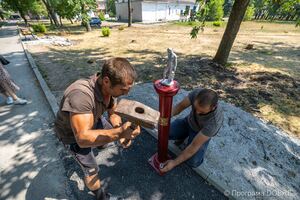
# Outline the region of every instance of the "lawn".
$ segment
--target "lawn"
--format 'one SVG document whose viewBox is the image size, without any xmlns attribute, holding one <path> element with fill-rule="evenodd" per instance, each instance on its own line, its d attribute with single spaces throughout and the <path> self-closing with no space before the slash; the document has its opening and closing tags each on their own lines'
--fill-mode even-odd
<svg viewBox="0 0 300 200">
<path fill-rule="evenodd" d="M 64 89 L 73 81 L 81 77 L 85 77 L 99 71 L 104 60 L 108 58 L 118 56 L 128 58 L 138 71 L 138 82 L 148 82 L 162 77 L 163 67 L 166 66 L 167 48 L 172 47 L 178 56 L 178 65 L 176 77 L 182 88 L 191 89 L 198 87 L 206 87 L 215 89 L 223 100 L 234 104 L 251 113 L 280 127 L 289 133 L 300 137 L 300 35 L 300 29 L 289 23 L 243 22 L 230 55 L 229 64 L 225 67 L 219 66 L 211 61 L 218 47 L 225 28 L 225 23 L 220 27 L 215 27 L 208 23 L 203 32 L 199 34 L 197 39 L 191 39 L 189 34 L 193 24 L 183 23 L 172 23 L 152 25 L 135 24 L 130 28 L 119 30 L 119 26 L 126 26 L 126 24 L 104 22 L 104 26 L 111 26 L 111 37 L 102 37 L 100 29 L 95 29 L 87 34 L 79 24 L 68 24 L 58 31 L 50 28 L 49 34 L 63 36 L 73 41 L 74 45 L 68 47 L 33 45 L 27 45 L 53 92 L 59 96 Z M 253 45 L 252 49 L 246 51 L 245 47 L 249 44 Z"/>
</svg>

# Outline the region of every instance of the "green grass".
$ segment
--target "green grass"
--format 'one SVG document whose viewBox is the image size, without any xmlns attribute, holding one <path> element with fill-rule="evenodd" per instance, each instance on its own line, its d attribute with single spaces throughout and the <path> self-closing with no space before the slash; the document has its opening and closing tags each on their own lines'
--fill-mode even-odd
<svg viewBox="0 0 300 200">
<path fill-rule="evenodd" d="M 280 24 L 292 24 L 296 25 L 296 21 L 280 21 L 276 20 L 272 21 L 268 20 L 252 20 L 250 21 L 262 23 L 266 23 L 271 24 L 269 23 Z"/>
<path fill-rule="evenodd" d="M 191 26 L 189 27 L 197 26 L 202 24 L 202 22 L 192 21 L 189 21 L 185 22 L 172 22 L 172 24 L 182 26 Z M 215 27 L 215 28 L 217 27 L 213 25 L 214 21 L 206 21 L 205 23 L 205 27 Z M 220 25 L 219 27 L 225 27 L 227 23 L 228 22 L 224 22 L 224 20 Z"/>
</svg>

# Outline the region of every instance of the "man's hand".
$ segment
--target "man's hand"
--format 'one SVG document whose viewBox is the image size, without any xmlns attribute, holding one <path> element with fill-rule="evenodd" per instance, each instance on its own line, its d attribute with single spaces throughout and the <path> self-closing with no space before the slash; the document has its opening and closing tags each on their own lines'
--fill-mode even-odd
<svg viewBox="0 0 300 200">
<path fill-rule="evenodd" d="M 122 147 L 126 149 L 126 148 L 130 147 L 131 143 L 132 145 L 132 140 L 126 139 L 125 138 L 121 138 L 120 140 L 119 138 L 119 143 L 120 143 Z"/>
<path fill-rule="evenodd" d="M 163 162 L 164 167 L 159 170 L 164 173 L 165 173 L 173 169 L 176 165 L 174 160 L 167 160 L 164 164 Z"/>
<path fill-rule="evenodd" d="M 135 129 L 132 129 L 132 127 L 133 127 L 131 122 L 128 122 L 124 123 L 121 127 L 122 129 L 122 133 L 120 134 L 120 138 L 123 138 L 131 140 L 133 139 L 140 134 L 140 126 L 136 126 Z"/>
</svg>

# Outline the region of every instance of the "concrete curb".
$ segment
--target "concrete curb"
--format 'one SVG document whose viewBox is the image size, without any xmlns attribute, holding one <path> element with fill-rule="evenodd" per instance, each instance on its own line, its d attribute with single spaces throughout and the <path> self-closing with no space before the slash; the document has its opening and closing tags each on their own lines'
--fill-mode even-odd
<svg viewBox="0 0 300 200">
<path fill-rule="evenodd" d="M 27 49 L 25 44 L 23 43 L 22 38 L 19 27 L 18 28 L 19 36 L 21 44 L 25 53 L 27 59 L 30 65 L 30 66 L 34 73 L 37 79 L 41 89 L 45 96 L 47 101 L 49 104 L 53 115 L 56 116 L 56 114 L 59 109 L 55 96 L 53 95 L 46 82 L 43 78 L 34 60 L 31 55 Z M 59 142 L 57 148 L 58 151 L 60 156 L 61 156 L 61 159 L 64 159 L 65 156 L 67 156 L 65 149 L 61 142 Z M 67 194 L 69 198 L 67 199 L 76 199 L 73 194 L 72 188 L 67 184 L 66 190 L 66 194 Z M 55 137 L 57 140 L 58 141 L 57 137 L 55 135 Z"/>
<path fill-rule="evenodd" d="M 27 58 L 34 73 L 49 104 L 54 115 L 56 115 L 57 112 L 59 108 L 55 97 L 50 90 L 47 84 L 43 78 L 31 55 L 28 51 L 25 44 L 24 45 L 21 39 L 21 41 L 22 45 Z M 224 183 L 213 177 L 210 177 L 210 173 L 200 167 L 196 168 L 192 168 L 193 170 L 209 183 L 212 185 L 231 200 L 237 199 L 233 196 L 232 196 L 230 191 L 228 187 Z M 181 151 L 177 146 L 170 142 L 169 143 L 169 150 L 176 155 L 180 155 Z M 156 139 L 158 139 L 157 136 L 157 129 L 153 130 L 145 128 L 146 131 L 152 136 Z M 20 33 L 19 31 L 20 39 L 21 37 Z"/>
<path fill-rule="evenodd" d="M 23 43 L 19 28 L 18 29 L 21 42 L 23 48 L 28 61 L 37 79 L 44 94 L 49 104 L 54 115 L 54 117 L 59 109 L 59 107 L 58 105 L 55 97 L 52 93 L 47 84 L 43 78 L 37 66 L 36 65 L 34 60 L 31 55 L 27 49 L 25 44 Z"/>
</svg>

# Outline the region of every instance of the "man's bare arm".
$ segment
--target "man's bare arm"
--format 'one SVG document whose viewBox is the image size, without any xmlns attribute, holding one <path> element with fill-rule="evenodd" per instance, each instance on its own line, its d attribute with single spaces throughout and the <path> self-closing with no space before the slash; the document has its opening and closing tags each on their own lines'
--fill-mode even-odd
<svg viewBox="0 0 300 200">
<path fill-rule="evenodd" d="M 184 110 L 191 105 L 191 103 L 187 95 L 183 100 L 174 107 L 173 106 L 172 113 L 172 117 L 177 115 L 181 113 Z"/>
<path fill-rule="evenodd" d="M 109 110 L 108 109 L 109 119 L 113 127 L 118 127 L 122 125 L 122 121 L 120 116 L 114 113 L 114 111 L 116 108 L 117 104 L 113 104 L 115 105 Z"/>
<path fill-rule="evenodd" d="M 195 137 L 190 145 L 186 147 L 184 151 L 174 160 L 176 166 L 187 160 L 193 156 L 202 146 L 210 137 L 203 135 L 202 133 L 198 133 L 196 137 Z"/>
<path fill-rule="evenodd" d="M 127 125 L 112 129 L 106 130 L 104 129 L 92 130 L 93 126 L 94 119 L 93 114 L 78 114 L 72 113 L 70 114 L 70 118 L 71 126 L 73 131 L 77 142 L 79 146 L 83 148 L 88 147 L 95 147 L 103 145 L 116 140 L 120 138 L 120 134 L 125 131 L 130 127 L 130 123 L 127 124 Z M 130 137 L 130 135 L 128 134 L 124 136 Z"/>
</svg>

